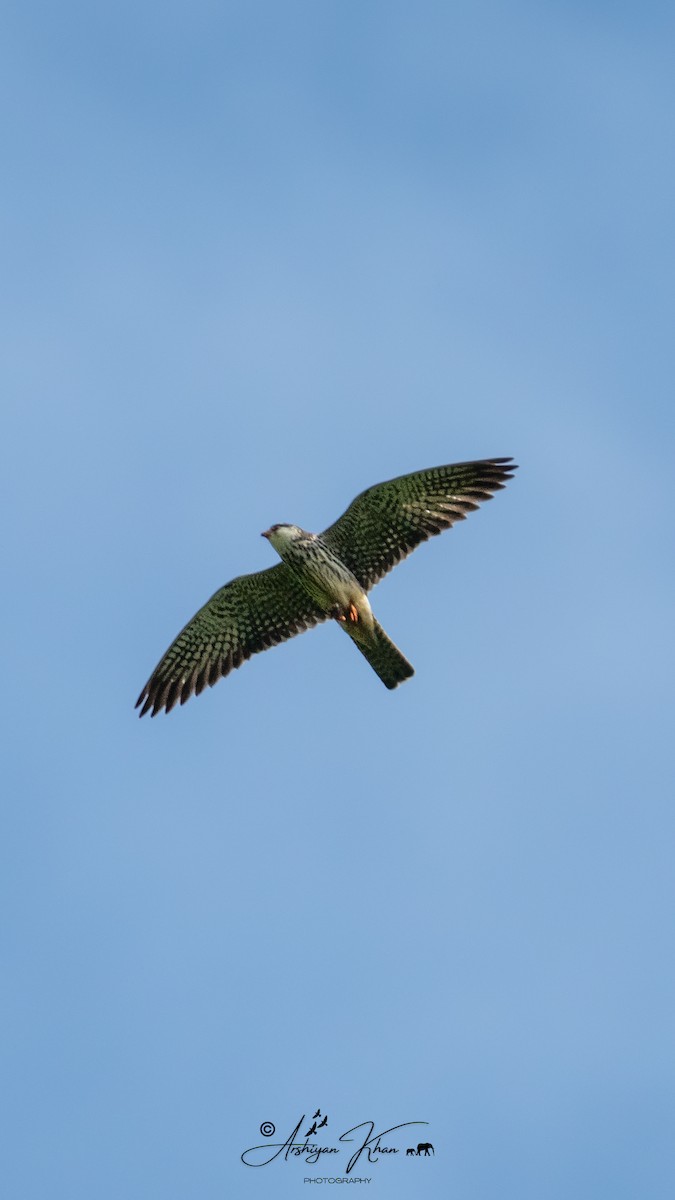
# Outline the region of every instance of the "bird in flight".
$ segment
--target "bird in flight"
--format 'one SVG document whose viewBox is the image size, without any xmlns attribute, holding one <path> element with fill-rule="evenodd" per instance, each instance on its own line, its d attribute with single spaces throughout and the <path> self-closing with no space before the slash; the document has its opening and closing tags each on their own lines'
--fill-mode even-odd
<svg viewBox="0 0 675 1200">
<path fill-rule="evenodd" d="M 339 519 L 321 534 L 310 533 L 293 524 L 275 524 L 263 533 L 283 561 L 268 569 L 235 578 L 214 594 L 181 631 L 160 661 L 136 701 L 141 715 L 173 709 L 238 667 L 248 658 L 329 618 L 336 619 L 389 690 L 413 675 L 413 667 L 389 638 L 373 614 L 367 592 L 418 545 L 462 519 L 505 485 L 516 468 L 511 458 L 495 458 L 432 468 L 404 475 L 370 487 L 356 497 Z"/>
</svg>

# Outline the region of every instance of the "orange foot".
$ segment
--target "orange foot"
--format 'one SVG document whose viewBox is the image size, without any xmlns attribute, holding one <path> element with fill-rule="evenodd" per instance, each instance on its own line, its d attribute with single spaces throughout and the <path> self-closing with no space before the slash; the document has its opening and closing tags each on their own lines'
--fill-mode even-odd
<svg viewBox="0 0 675 1200">
<path fill-rule="evenodd" d="M 358 611 L 354 603 L 352 602 L 349 608 L 349 614 L 350 620 L 354 623 L 358 622 L 359 617 L 358 615 Z"/>
</svg>

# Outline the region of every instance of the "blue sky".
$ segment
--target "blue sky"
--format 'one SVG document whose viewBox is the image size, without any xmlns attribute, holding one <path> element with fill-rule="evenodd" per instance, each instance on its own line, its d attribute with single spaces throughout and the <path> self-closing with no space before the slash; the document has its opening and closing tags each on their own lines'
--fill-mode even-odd
<svg viewBox="0 0 675 1200">
<path fill-rule="evenodd" d="M 0 855 L 2 1080 L 6 1194 L 23 1199 L 295 1197 L 321 1169 L 288 1161 L 253 1171 L 239 1161 L 267 1120 L 286 1138 L 304 1113 L 327 1112 L 331 1137 L 371 1119 L 378 1129 L 421 1119 L 435 1158 L 387 1157 L 367 1167 L 369 1195 L 515 1200 L 672 1195 L 673 1011 L 672 509 L 673 17 L 669 5 L 305 3 L 78 4 L 9 6 L 3 38 L 2 390 L 5 402 L 5 791 Z M 332 624 L 264 654 L 170 717 L 137 721 L 132 706 L 147 675 L 180 627 L 222 582 L 275 561 L 259 532 L 279 520 L 321 530 L 369 483 L 435 463 L 511 454 L 522 466 L 509 488 L 462 525 L 418 551 L 372 594 L 378 618 L 417 669 L 413 681 L 389 694 Z"/>
</svg>

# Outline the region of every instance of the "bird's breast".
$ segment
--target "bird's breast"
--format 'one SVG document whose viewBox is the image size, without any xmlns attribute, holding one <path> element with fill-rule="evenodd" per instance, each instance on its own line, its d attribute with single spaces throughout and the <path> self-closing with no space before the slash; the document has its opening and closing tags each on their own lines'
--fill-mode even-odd
<svg viewBox="0 0 675 1200">
<path fill-rule="evenodd" d="M 369 609 L 367 598 L 359 582 L 348 568 L 317 539 L 295 545 L 292 555 L 285 559 L 299 577 L 306 590 L 325 611 L 329 611 L 337 606 L 346 610 L 352 603 L 361 608 L 364 602 Z"/>
</svg>

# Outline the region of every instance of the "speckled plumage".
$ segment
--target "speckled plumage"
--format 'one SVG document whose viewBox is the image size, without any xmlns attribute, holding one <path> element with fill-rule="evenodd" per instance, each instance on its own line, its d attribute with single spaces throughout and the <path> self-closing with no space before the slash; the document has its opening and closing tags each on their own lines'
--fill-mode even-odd
<svg viewBox="0 0 675 1200">
<path fill-rule="evenodd" d="M 295 526 L 277 525 L 265 533 L 284 561 L 264 571 L 237 577 L 214 594 L 181 631 L 150 677 L 137 702 L 141 714 L 167 711 L 213 684 L 252 655 L 331 617 L 336 618 L 388 687 L 393 688 L 414 671 L 372 615 L 366 593 L 397 563 L 424 541 L 462 519 L 501 488 L 516 469 L 510 458 L 496 458 L 427 469 L 402 476 L 366 489 L 354 499 L 342 516 L 321 535 L 309 534 Z"/>
</svg>

